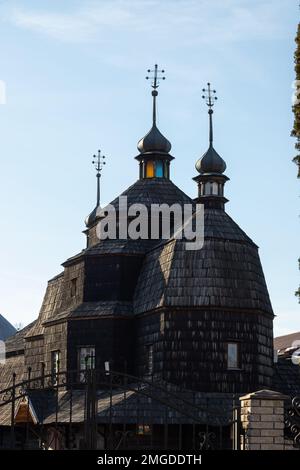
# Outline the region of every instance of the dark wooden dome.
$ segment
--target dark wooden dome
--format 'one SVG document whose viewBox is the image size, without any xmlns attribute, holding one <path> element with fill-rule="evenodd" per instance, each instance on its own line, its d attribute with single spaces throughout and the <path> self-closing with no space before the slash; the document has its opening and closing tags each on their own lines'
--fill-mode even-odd
<svg viewBox="0 0 300 470">
<path fill-rule="evenodd" d="M 272 314 L 273 313 L 256 245 L 223 210 L 211 209 L 206 209 L 204 226 L 205 240 L 203 249 L 192 251 L 185 250 L 185 240 L 171 240 L 162 244 L 148 254 L 142 270 L 136 290 L 135 303 L 136 313 L 163 306 L 179 306 L 202 307 L 209 306 L 258 310 Z"/>
</svg>

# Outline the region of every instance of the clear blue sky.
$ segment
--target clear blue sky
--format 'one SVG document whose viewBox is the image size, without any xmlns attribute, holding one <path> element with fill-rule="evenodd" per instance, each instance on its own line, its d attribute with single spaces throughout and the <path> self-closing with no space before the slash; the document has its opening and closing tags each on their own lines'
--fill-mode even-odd
<svg viewBox="0 0 300 470">
<path fill-rule="evenodd" d="M 231 180 L 226 184 L 227 211 L 260 247 L 260 254 L 275 314 L 275 335 L 300 330 L 300 309 L 294 294 L 299 282 L 297 259 L 300 254 L 299 239 L 299 183 L 296 178 L 296 167 L 291 161 L 294 154 L 294 143 L 290 135 L 293 117 L 291 111 L 294 39 L 299 16 L 297 0 L 137 0 L 59 1 L 10 0 L 0 2 L 0 79 L 6 82 L 6 104 L 0 105 L 0 210 L 2 222 L 0 250 L 1 261 L 0 312 L 12 322 L 27 323 L 37 317 L 47 280 L 62 270 L 59 264 L 85 247 L 83 219 L 95 205 L 95 177 L 91 162 L 92 155 L 100 147 L 109 159 L 103 175 L 102 201 L 109 202 L 137 179 L 136 142 L 150 129 L 151 101 L 149 83 L 145 81 L 146 70 L 156 62 L 166 70 L 167 79 L 161 84 L 158 105 L 158 126 L 173 144 L 172 153 L 176 158 L 172 165 L 172 180 L 192 197 L 196 196 L 194 163 L 207 148 L 207 113 L 201 95 L 202 86 L 209 80 L 217 90 L 219 99 L 215 112 L 215 148 L 227 162 L 227 174 Z"/>
</svg>

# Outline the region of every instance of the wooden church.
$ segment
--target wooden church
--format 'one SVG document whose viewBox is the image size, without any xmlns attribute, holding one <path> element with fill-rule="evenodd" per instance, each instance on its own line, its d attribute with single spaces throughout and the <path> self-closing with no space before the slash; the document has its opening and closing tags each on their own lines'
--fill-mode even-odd
<svg viewBox="0 0 300 470">
<path fill-rule="evenodd" d="M 98 239 L 97 229 L 101 216 L 99 190 L 96 207 L 86 219 L 87 248 L 63 262 L 63 271 L 49 281 L 38 318 L 6 341 L 6 363 L 0 367 L 0 445 L 17 448 L 35 447 L 60 449 L 73 448 L 175 448 L 230 447 L 232 442 L 232 411 L 241 394 L 272 387 L 273 361 L 273 313 L 258 252 L 258 247 L 225 211 L 226 164 L 214 148 L 212 119 L 215 96 L 209 85 L 204 91 L 209 115 L 209 148 L 196 163 L 195 195 L 187 195 L 172 182 L 172 165 L 171 144 L 158 129 L 156 122 L 156 102 L 160 71 L 155 66 L 152 85 L 153 121 L 151 129 L 138 143 L 138 180 L 121 194 L 127 197 L 128 205 L 140 203 L 150 209 L 152 204 L 204 205 L 204 244 L 200 250 L 185 250 L 185 239 L 178 239 L 171 234 L 169 239 Z M 96 163 L 99 184 L 102 167 L 101 154 Z M 110 203 L 119 213 L 118 197 Z"/>
</svg>

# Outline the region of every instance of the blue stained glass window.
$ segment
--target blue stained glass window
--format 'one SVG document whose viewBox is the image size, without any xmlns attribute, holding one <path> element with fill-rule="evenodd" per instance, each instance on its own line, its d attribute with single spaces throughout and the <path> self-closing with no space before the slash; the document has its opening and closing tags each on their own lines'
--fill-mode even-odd
<svg viewBox="0 0 300 470">
<path fill-rule="evenodd" d="M 155 165 L 156 167 L 155 176 L 158 177 L 163 177 L 163 165 L 162 161 L 156 161 Z"/>
</svg>

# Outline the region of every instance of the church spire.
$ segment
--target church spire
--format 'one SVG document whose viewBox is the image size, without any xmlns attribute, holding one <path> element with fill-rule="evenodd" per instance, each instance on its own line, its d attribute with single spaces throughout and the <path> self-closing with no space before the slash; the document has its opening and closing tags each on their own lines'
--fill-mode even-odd
<svg viewBox="0 0 300 470">
<path fill-rule="evenodd" d="M 159 77 L 159 73 L 163 74 L 166 72 L 162 69 L 163 70 L 158 70 L 158 65 L 156 64 L 155 63 L 154 70 L 148 69 L 147 72 L 149 73 L 153 73 L 153 77 L 146 76 L 146 80 L 152 79 L 152 82 L 151 87 L 153 88 L 152 92 L 153 102 L 153 126 L 156 126 L 156 98 L 158 94 L 157 88 L 159 87 L 159 80 L 165 80 L 165 76 L 161 75 Z"/>
<path fill-rule="evenodd" d="M 85 222 L 86 226 L 89 227 L 93 225 L 97 221 L 98 217 L 98 213 L 101 207 L 100 204 L 100 181 L 103 168 L 104 165 L 106 165 L 105 158 L 107 158 L 103 155 L 101 155 L 101 150 L 98 150 L 98 154 L 93 156 L 92 164 L 94 165 L 96 171 L 97 185 L 96 202 L 96 206 L 92 212 L 86 217 Z"/>
<path fill-rule="evenodd" d="M 97 186 L 97 190 L 96 207 L 100 207 L 100 180 L 103 167 L 106 164 L 105 159 L 106 157 L 103 155 L 101 155 L 101 150 L 98 150 L 98 152 L 97 156 L 93 154 L 93 159 L 92 163 L 94 166 L 96 170 Z"/>
<path fill-rule="evenodd" d="M 213 109 L 212 109 L 216 100 L 219 99 L 214 95 L 216 94 L 216 90 L 211 90 L 211 86 L 210 83 L 207 83 L 207 89 L 203 88 L 202 91 L 206 94 L 202 95 L 202 98 L 206 100 L 206 103 L 209 109 L 208 111 L 209 117 L 209 145 L 213 147 L 213 123 L 212 121 Z"/>
<path fill-rule="evenodd" d="M 162 134 L 157 127 L 157 101 L 159 82 L 161 80 L 165 80 L 164 71 L 163 69 L 158 69 L 158 65 L 156 63 L 153 70 L 149 69 L 147 72 L 152 74 L 151 76 L 147 76 L 146 79 L 151 81 L 153 102 L 152 107 L 152 128 L 138 143 L 137 147 L 140 153 L 136 158 L 140 163 L 140 179 L 157 177 L 158 178 L 165 178 L 169 179 L 169 168 L 170 162 L 173 158 L 169 153 L 171 149 L 171 144 Z"/>
<path fill-rule="evenodd" d="M 212 118 L 213 112 L 213 107 L 217 99 L 216 95 L 216 90 L 212 89 L 210 83 L 207 83 L 207 89 L 203 88 L 202 90 L 204 94 L 201 96 L 205 100 L 208 107 L 209 123 L 209 147 L 202 157 L 197 161 L 195 166 L 200 175 L 192 179 L 198 182 L 199 194 L 199 202 L 205 203 L 205 207 L 218 208 L 224 209 L 224 203 L 228 201 L 224 196 L 223 192 L 225 183 L 229 178 L 223 174 L 226 168 L 226 163 L 216 151 L 213 146 L 213 122 Z"/>
<path fill-rule="evenodd" d="M 216 91 L 211 89 L 210 83 L 207 83 L 207 89 L 203 88 L 202 90 L 205 94 L 201 97 L 206 100 L 206 103 L 208 107 L 209 123 L 209 147 L 207 151 L 196 163 L 196 168 L 199 173 L 223 173 L 226 168 L 226 163 L 215 150 L 213 146 L 213 124 L 212 119 L 213 111 L 213 107 L 217 98 L 215 95 Z"/>
</svg>

